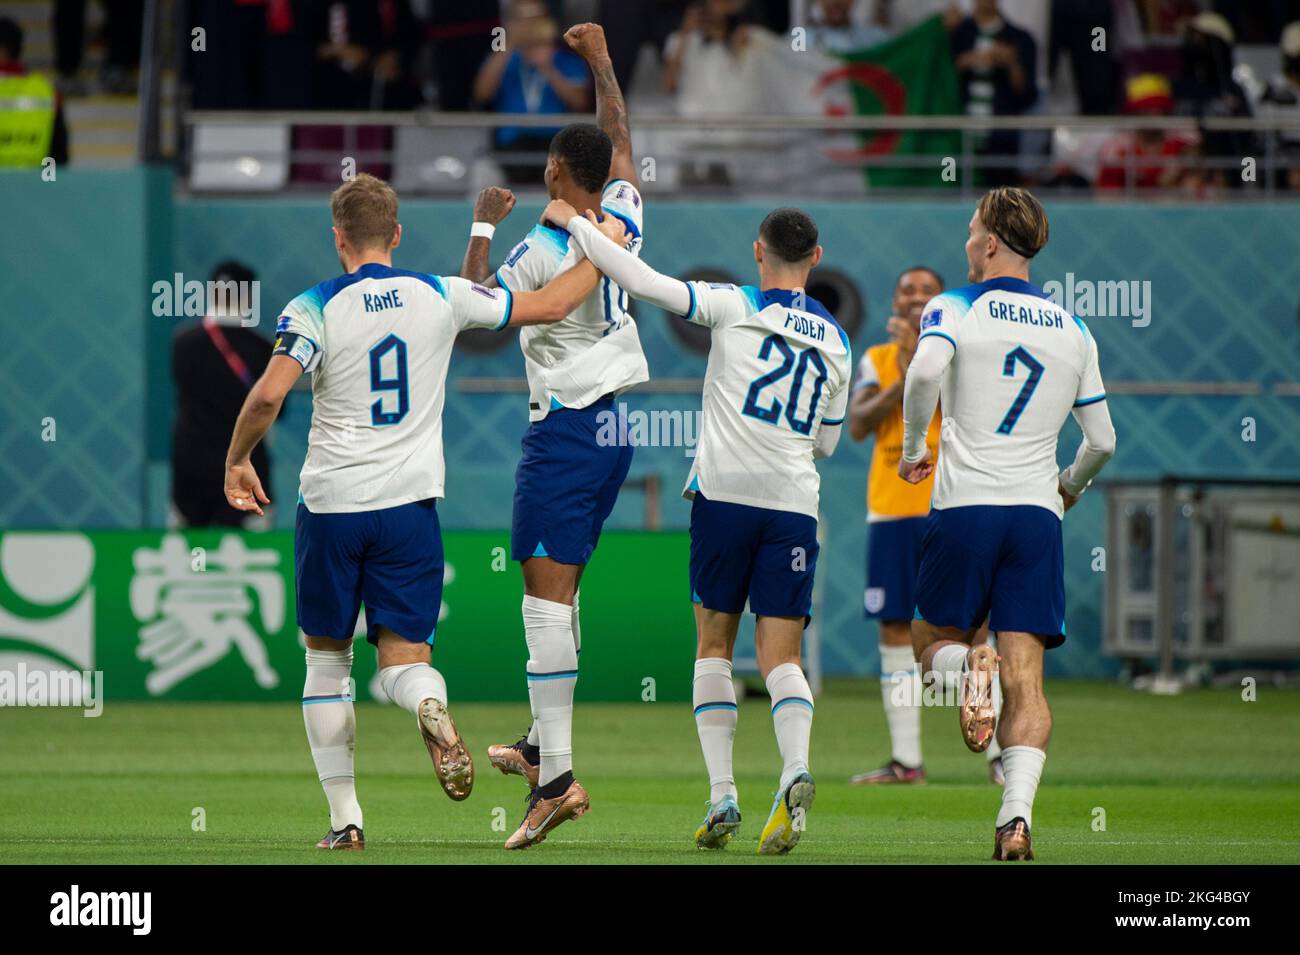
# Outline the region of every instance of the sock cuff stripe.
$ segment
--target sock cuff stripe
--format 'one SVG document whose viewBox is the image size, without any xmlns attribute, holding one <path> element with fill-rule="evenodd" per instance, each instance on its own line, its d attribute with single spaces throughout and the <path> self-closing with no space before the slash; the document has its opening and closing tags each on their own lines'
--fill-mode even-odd
<svg viewBox="0 0 1300 955">
<path fill-rule="evenodd" d="M 569 622 L 574 608 L 570 605 L 531 596 L 525 594 L 522 604 L 522 609 L 525 614 L 534 613 L 553 616 L 558 620 L 562 617 L 564 622 Z"/>
<path fill-rule="evenodd" d="M 307 649 L 304 654 L 305 661 L 308 666 L 343 666 L 350 667 L 353 662 L 353 653 L 350 649 L 346 651 L 324 651 Z"/>
<path fill-rule="evenodd" d="M 719 709 L 737 710 L 737 705 L 735 702 L 721 701 L 702 703 L 694 708 L 694 714 L 698 715 L 703 712 Z"/>
<path fill-rule="evenodd" d="M 302 697 L 302 704 L 307 705 L 320 703 L 341 702 L 353 702 L 353 697 L 345 694 L 341 695 L 335 694 L 333 695 L 308 696 Z"/>
<path fill-rule="evenodd" d="M 554 680 L 570 678 L 576 678 L 578 671 L 576 670 L 556 671 L 539 673 L 527 672 L 527 680 Z"/>
<path fill-rule="evenodd" d="M 807 707 L 810 711 L 814 710 L 814 706 L 811 700 L 800 697 L 786 697 L 774 704 L 770 710 L 774 715 L 779 709 L 788 704 L 799 704 Z"/>
</svg>

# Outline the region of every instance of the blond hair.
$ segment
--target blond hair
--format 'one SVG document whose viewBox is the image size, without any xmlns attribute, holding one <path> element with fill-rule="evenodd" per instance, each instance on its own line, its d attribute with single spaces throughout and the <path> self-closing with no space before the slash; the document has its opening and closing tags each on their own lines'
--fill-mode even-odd
<svg viewBox="0 0 1300 955">
<path fill-rule="evenodd" d="M 387 250 L 391 245 L 396 231 L 398 202 L 396 193 L 388 183 L 367 173 L 358 173 L 355 177 L 339 186 L 331 196 L 331 212 L 334 226 L 340 230 L 350 245 L 359 250 L 380 249 Z"/>
<path fill-rule="evenodd" d="M 1026 259 L 1033 258 L 1049 241 L 1049 224 L 1047 214 L 1040 203 L 1029 191 L 1014 187 L 998 187 L 984 194 L 977 207 L 978 218 L 988 231 L 995 235 L 1012 251 Z"/>
</svg>

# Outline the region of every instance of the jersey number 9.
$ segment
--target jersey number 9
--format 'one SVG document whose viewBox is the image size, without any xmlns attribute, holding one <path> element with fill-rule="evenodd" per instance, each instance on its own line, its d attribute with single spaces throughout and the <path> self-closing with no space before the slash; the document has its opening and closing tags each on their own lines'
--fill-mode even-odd
<svg viewBox="0 0 1300 955">
<path fill-rule="evenodd" d="M 384 411 L 384 400 L 382 396 L 371 405 L 372 424 L 376 426 L 394 425 L 402 421 L 409 411 L 409 398 L 406 343 L 395 335 L 390 334 L 369 351 L 371 393 L 396 392 L 398 408 L 394 411 Z M 390 352 L 394 353 L 393 375 L 387 378 L 384 373 L 384 360 Z"/>
</svg>

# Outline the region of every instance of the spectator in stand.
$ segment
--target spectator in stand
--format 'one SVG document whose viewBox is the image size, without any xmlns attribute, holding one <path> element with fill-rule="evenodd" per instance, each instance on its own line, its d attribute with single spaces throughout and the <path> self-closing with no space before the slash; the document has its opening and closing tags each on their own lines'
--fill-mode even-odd
<svg viewBox="0 0 1300 955">
<path fill-rule="evenodd" d="M 271 358 L 272 343 L 252 328 L 242 326 L 244 317 L 215 302 L 210 313 L 197 324 L 176 332 L 172 342 L 172 373 L 177 403 L 172 435 L 172 500 L 182 527 L 244 526 L 247 515 L 228 505 L 220 481 L 231 431 L 249 390 L 262 373 Z M 214 282 L 253 283 L 255 275 L 247 266 L 233 260 L 218 264 L 211 277 Z M 252 453 L 252 461 L 266 488 L 270 488 L 269 457 L 263 441 Z"/>
<path fill-rule="evenodd" d="M 0 111 L 0 166 L 23 167 L 38 167 L 47 156 L 60 165 L 68 161 L 68 134 L 63 112 L 61 96 L 43 75 L 30 72 L 22 61 L 24 34 L 18 23 L 6 16 L 0 19 L 0 99 L 11 105 Z"/>
<path fill-rule="evenodd" d="M 1132 188 L 1140 190 L 1164 190 L 1181 189 L 1195 192 L 1200 179 L 1182 163 L 1171 161 L 1191 154 L 1195 149 L 1197 140 L 1194 134 L 1151 128 L 1119 133 L 1107 140 L 1100 149 L 1097 188 L 1104 191 Z M 1138 116 L 1170 116 L 1174 106 L 1171 84 L 1166 77 L 1149 73 L 1134 77 L 1128 82 L 1125 113 Z"/>
<path fill-rule="evenodd" d="M 1115 19 L 1111 0 L 1052 0 L 1050 29 L 1048 77 L 1054 77 L 1060 57 L 1068 55 L 1078 102 L 1078 112 L 1083 115 L 1111 115 L 1116 108 L 1119 88 L 1119 70 L 1114 53 L 1115 45 L 1112 41 Z M 1095 32 L 1099 28 L 1107 41 L 1102 49 L 1095 49 Z"/>
<path fill-rule="evenodd" d="M 137 86 L 135 73 L 140 61 L 144 0 L 104 0 L 104 18 L 102 34 L 107 46 L 101 77 L 102 91 L 112 94 L 133 94 Z M 61 86 L 71 95 L 82 95 L 85 91 L 78 76 L 86 48 L 85 38 L 86 0 L 55 0 L 53 8 L 53 25 L 57 66 Z"/>
<path fill-rule="evenodd" d="M 600 0 L 596 21 L 604 26 L 610 55 L 614 65 L 615 75 L 622 90 L 629 90 L 632 86 L 633 75 L 641 48 L 646 43 L 652 44 L 657 52 L 662 51 L 667 39 L 680 24 L 685 11 L 690 4 L 685 0 Z"/>
<path fill-rule="evenodd" d="M 1270 80 L 1258 107 L 1260 116 L 1272 119 L 1300 119 L 1300 20 L 1287 25 L 1282 31 L 1280 43 L 1281 73 Z M 1280 170 L 1274 181 L 1279 187 L 1291 190 L 1300 190 L 1300 129 L 1279 129 L 1274 134 L 1274 156 L 1293 164 L 1288 168 Z"/>
<path fill-rule="evenodd" d="M 685 116 L 715 113 L 741 113 L 747 106 L 746 97 L 752 87 L 745 77 L 746 67 L 752 65 L 750 43 L 752 26 L 743 18 L 744 3 L 739 0 L 706 0 L 687 9 L 679 29 L 668 38 L 665 49 L 665 64 L 661 80 L 665 91 L 677 97 L 678 112 Z"/>
<path fill-rule="evenodd" d="M 1248 97 L 1233 77 L 1235 36 L 1227 20 L 1215 13 L 1200 13 L 1187 22 L 1184 31 L 1182 71 L 1174 80 L 1173 91 L 1176 113 L 1199 118 L 1250 117 L 1252 113 Z M 1235 170 L 1241 156 L 1257 155 L 1257 139 L 1248 131 L 1206 131 L 1202 133 L 1201 155 L 1215 159 L 1233 160 Z M 1243 182 L 1240 175 L 1225 167 L 1211 170 L 1207 177 L 1209 183 L 1217 187 L 1240 187 Z"/>
<path fill-rule="evenodd" d="M 1036 73 L 1036 43 L 1028 32 L 1007 21 L 1000 12 L 997 0 L 975 0 L 972 13 L 953 28 L 951 39 L 965 113 L 971 116 L 1011 116 L 1023 114 L 1034 105 L 1038 97 Z M 1017 130 L 993 130 L 975 139 L 977 155 L 1009 162 L 1018 157 L 1020 136 Z M 1013 183 L 1017 178 L 1014 167 L 989 165 L 983 168 L 983 182 L 993 185 Z"/>
<path fill-rule="evenodd" d="M 817 0 L 814 6 L 815 21 L 807 29 L 808 48 L 832 54 L 842 54 L 877 45 L 890 39 L 890 32 L 875 23 L 855 22 L 852 17 L 854 0 Z"/>
<path fill-rule="evenodd" d="M 336 0 L 316 9 L 310 33 L 315 54 L 312 88 L 313 106 L 329 109 L 409 109 L 420 103 L 421 95 L 410 76 L 420 40 L 420 27 L 407 0 Z"/>
<path fill-rule="evenodd" d="M 456 4 L 434 3 L 431 10 L 428 33 L 431 41 L 434 77 L 437 89 L 438 109 L 443 110 L 469 110 L 473 104 L 474 79 L 483 63 L 492 52 L 492 31 L 501 25 L 499 0 L 461 0 Z"/>
<path fill-rule="evenodd" d="M 201 50 L 187 42 L 193 106 L 198 109 L 307 109 L 313 54 L 305 25 L 311 18 L 310 0 L 197 0 L 191 6 L 191 17 L 187 38 L 196 27 L 204 30 Z"/>
<path fill-rule="evenodd" d="M 744 20 L 745 3 L 734 0 L 707 0 L 686 10 L 680 28 L 669 37 L 665 46 L 665 62 L 661 80 L 665 91 L 674 96 L 676 113 L 685 117 L 712 115 L 749 115 L 768 111 L 762 99 L 762 48 L 772 35 Z M 746 131 L 698 128 L 673 134 L 677 150 L 685 156 L 700 147 L 707 155 L 682 162 L 683 180 L 713 186 L 729 186 L 734 178 L 728 163 L 716 156 L 719 147 L 739 147 L 747 141 Z"/>
<path fill-rule="evenodd" d="M 492 54 L 481 67 L 474 83 L 474 99 L 481 105 L 503 113 L 524 113 L 536 115 L 558 115 L 590 109 L 593 104 L 589 70 L 582 58 L 560 43 L 558 27 L 541 2 L 522 0 L 515 4 L 506 27 L 507 50 Z M 560 126 L 540 128 L 504 127 L 496 131 L 496 147 L 499 151 L 533 153 L 533 159 L 502 163 L 508 180 L 513 183 L 535 181 L 545 163 L 545 155 L 551 139 Z"/>
</svg>

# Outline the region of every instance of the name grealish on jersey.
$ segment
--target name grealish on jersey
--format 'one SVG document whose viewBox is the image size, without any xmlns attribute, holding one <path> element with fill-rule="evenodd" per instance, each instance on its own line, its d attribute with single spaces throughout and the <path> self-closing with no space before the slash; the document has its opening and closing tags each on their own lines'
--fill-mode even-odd
<svg viewBox="0 0 1300 955">
<path fill-rule="evenodd" d="M 822 304 L 801 292 L 687 281 L 691 299 L 685 319 L 713 330 L 704 387 L 702 424 L 699 443 L 684 493 L 690 499 L 697 490 L 708 499 L 818 516 L 820 478 L 813 459 L 821 430 L 844 423 L 851 377 L 851 352 L 847 336 Z"/>
<path fill-rule="evenodd" d="M 526 326 L 518 334 L 529 386 L 529 420 L 540 421 L 557 408 L 584 408 L 610 393 L 616 395 L 649 378 L 648 368 L 625 291 L 603 275 L 595 289 L 574 312 L 555 324 Z M 549 224 L 536 226 L 510 253 L 496 273 L 497 284 L 513 292 L 538 290 L 559 274 L 579 263 L 584 257 L 566 230 Z M 606 184 L 601 196 L 601 210 L 622 220 L 633 239 L 627 249 L 638 256 L 643 242 L 642 199 L 634 184 L 617 178 Z"/>
<path fill-rule="evenodd" d="M 350 274 L 323 282 L 290 301 L 279 318 L 274 353 L 295 359 L 312 375 L 313 412 L 306 459 L 299 478 L 302 502 L 314 513 L 352 512 L 383 509 L 444 495 L 445 469 L 441 428 L 446 376 L 456 334 L 468 328 L 507 328 L 514 295 L 507 289 L 489 289 L 458 277 L 441 277 L 369 263 Z"/>
</svg>

